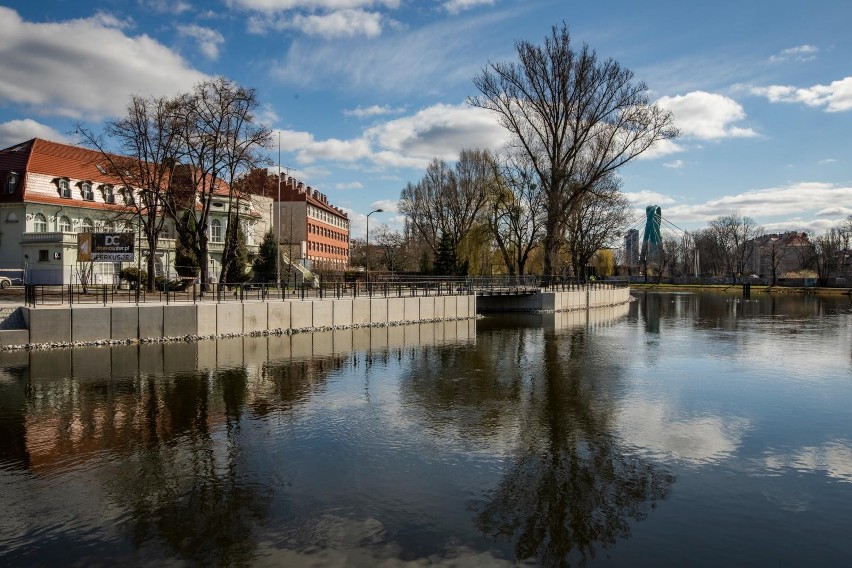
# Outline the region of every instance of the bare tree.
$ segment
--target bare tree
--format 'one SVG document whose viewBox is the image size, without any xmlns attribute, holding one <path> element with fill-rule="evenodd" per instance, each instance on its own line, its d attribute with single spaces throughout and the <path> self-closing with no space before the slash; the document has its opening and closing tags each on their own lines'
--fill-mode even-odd
<svg viewBox="0 0 852 568">
<path fill-rule="evenodd" d="M 106 144 L 87 130 L 78 126 L 78 130 L 86 142 L 97 149 L 103 159 L 102 167 L 107 174 L 115 178 L 122 187 L 112 189 L 113 200 L 117 191 L 122 199 L 123 207 L 118 210 L 116 217 L 137 220 L 150 253 L 147 258 L 147 290 L 153 290 L 156 276 L 154 251 L 156 251 L 165 219 L 163 205 L 166 196 L 170 191 L 181 147 L 178 124 L 180 100 L 163 97 L 144 98 L 133 94 L 128 105 L 125 116 L 106 123 L 104 130 L 105 138 L 115 144 L 115 152 L 108 151 Z"/>
<path fill-rule="evenodd" d="M 494 239 L 510 275 L 524 275 L 531 252 L 538 244 L 543 233 L 544 207 L 543 193 L 536 181 L 534 170 L 523 154 L 509 154 L 500 163 L 489 203 L 488 216 L 488 225 Z"/>
<path fill-rule="evenodd" d="M 747 216 L 728 215 L 719 217 L 710 222 L 710 228 L 718 246 L 718 250 L 721 254 L 727 272 L 736 283 L 737 275 L 742 275 L 754 249 L 750 243 L 762 230 L 753 219 Z"/>
<path fill-rule="evenodd" d="M 623 228 L 629 224 L 629 204 L 626 198 L 620 193 L 618 179 L 611 175 L 600 180 L 593 191 L 587 193 L 577 201 L 565 223 L 565 246 L 570 257 L 572 270 L 575 277 L 580 277 L 585 281 L 587 276 L 585 268 L 598 250 L 610 245 Z"/>
<path fill-rule="evenodd" d="M 546 199 L 545 241 L 545 273 L 553 273 L 561 241 L 561 230 L 575 205 L 603 178 L 660 142 L 679 135 L 670 113 L 649 102 L 646 84 L 633 81 L 633 73 L 611 59 L 602 61 L 585 45 L 578 51 L 574 50 L 567 26 L 564 21 L 560 29 L 554 26 L 541 47 L 526 41 L 515 41 L 518 62 L 489 63 L 473 82 L 482 95 L 469 98 L 469 104 L 495 112 L 512 137 L 512 144 L 529 158 Z"/>
<path fill-rule="evenodd" d="M 446 234 L 454 250 L 458 250 L 458 246 L 465 238 L 473 227 L 485 205 L 494 182 L 493 158 L 487 150 L 462 150 L 454 167 L 450 168 L 446 162 L 436 158 L 429 165 L 423 178 L 416 184 L 409 183 L 402 191 L 398 208 L 417 230 L 435 255 L 441 240 Z"/>
<path fill-rule="evenodd" d="M 832 228 L 822 235 L 818 236 L 813 239 L 814 248 L 813 265 L 817 272 L 817 276 L 820 286 L 826 286 L 830 278 L 835 277 L 842 262 L 842 257 L 844 238 L 842 231 L 836 228 Z"/>
<path fill-rule="evenodd" d="M 409 252 L 406 247 L 405 236 L 400 232 L 391 230 L 387 224 L 382 224 L 375 230 L 375 242 L 376 248 L 380 251 L 383 262 L 385 268 L 391 272 L 398 271 L 404 269 L 404 265 L 407 264 Z"/>
<path fill-rule="evenodd" d="M 242 87 L 227 79 L 221 77 L 197 84 L 191 93 L 183 95 L 180 99 L 179 135 L 181 140 L 180 166 L 175 172 L 175 182 L 164 203 L 166 209 L 172 218 L 179 219 L 182 213 L 188 211 L 195 216 L 194 233 L 191 224 L 177 223 L 177 231 L 182 238 L 192 243 L 199 260 L 202 282 L 205 286 L 208 279 L 209 222 L 213 196 L 227 192 L 229 204 L 229 220 L 238 218 L 234 182 L 239 174 L 261 163 L 257 151 L 269 143 L 270 131 L 256 122 L 255 113 L 258 103 L 254 90 Z"/>
</svg>

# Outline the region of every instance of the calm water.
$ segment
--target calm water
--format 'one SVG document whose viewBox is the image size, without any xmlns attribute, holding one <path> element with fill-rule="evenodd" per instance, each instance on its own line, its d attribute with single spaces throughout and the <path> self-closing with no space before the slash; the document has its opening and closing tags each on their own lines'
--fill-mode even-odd
<svg viewBox="0 0 852 568">
<path fill-rule="evenodd" d="M 628 307 L 581 313 L 212 342 L 0 354 L 0 565 L 103 565 L 410 566 L 441 565 L 752 566 L 847 565 L 852 553 L 852 311 L 849 298 L 760 297 L 748 302 L 724 295 L 646 294 Z"/>
</svg>

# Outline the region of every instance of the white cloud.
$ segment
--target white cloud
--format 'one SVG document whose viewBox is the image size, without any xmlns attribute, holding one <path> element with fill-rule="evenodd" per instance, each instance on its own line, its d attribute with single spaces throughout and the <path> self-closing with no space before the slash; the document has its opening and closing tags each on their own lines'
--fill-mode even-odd
<svg viewBox="0 0 852 568">
<path fill-rule="evenodd" d="M 361 189 L 363 188 L 363 184 L 357 181 L 353 182 L 345 183 L 339 183 L 335 185 L 335 189 L 340 190 L 344 190 Z"/>
<path fill-rule="evenodd" d="M 487 5 L 494 5 L 495 0 L 448 0 L 442 4 L 444 8 L 449 14 L 456 14 L 462 11 L 468 10 L 478 6 Z"/>
<path fill-rule="evenodd" d="M 5 148 L 36 137 L 58 142 L 73 142 L 66 136 L 61 134 L 52 128 L 48 126 L 41 124 L 31 119 L 25 119 L 21 120 L 13 120 L 0 124 L 0 148 Z"/>
<path fill-rule="evenodd" d="M 286 15 L 272 20 L 267 17 L 254 17 L 249 20 L 249 32 L 265 34 L 268 30 L 297 30 L 308 36 L 316 36 L 324 38 L 351 38 L 361 36 L 372 38 L 381 35 L 384 16 L 380 13 L 361 10 L 340 10 L 324 14 L 300 14 Z"/>
<path fill-rule="evenodd" d="M 684 147 L 670 139 L 663 140 L 660 140 L 655 143 L 646 151 L 641 154 L 636 158 L 639 160 L 646 160 L 657 159 L 672 154 L 681 152 L 685 150 Z"/>
<path fill-rule="evenodd" d="M 0 6 L 0 98 L 15 103 L 29 106 L 37 112 L 79 118 L 98 118 L 123 114 L 129 94 L 163 95 L 189 89 L 206 76 L 193 68 L 177 54 L 146 35 L 129 37 L 122 30 L 125 24 L 103 14 L 91 18 L 45 23 L 26 22 L 13 10 Z"/>
<path fill-rule="evenodd" d="M 290 87 L 296 86 L 311 89 L 337 88 L 349 95 L 360 93 L 374 96 L 378 93 L 392 93 L 402 95 L 434 95 L 449 85 L 470 85 L 471 78 L 480 71 L 486 55 L 478 56 L 483 49 L 483 38 L 470 33 L 470 28 L 485 29 L 508 15 L 501 13 L 489 13 L 472 21 L 459 19 L 443 20 L 438 24 L 407 30 L 403 33 L 389 33 L 370 41 L 321 42 L 308 40 L 292 42 L 283 58 L 275 63 L 271 70 L 272 74 Z M 449 69 L 445 61 L 454 61 Z"/>
<path fill-rule="evenodd" d="M 712 140 L 736 137 L 753 137 L 758 135 L 752 129 L 734 125 L 747 117 L 741 105 L 731 98 L 718 94 L 701 91 L 693 91 L 685 95 L 670 97 L 662 97 L 656 103 L 673 113 L 676 125 L 681 129 L 683 135 L 700 139 L 708 139 Z"/>
<path fill-rule="evenodd" d="M 396 213 L 398 210 L 398 201 L 394 200 L 380 200 L 372 203 L 371 206 L 374 209 L 382 209 L 384 213 Z"/>
<path fill-rule="evenodd" d="M 813 219 L 813 215 L 818 211 L 836 207 L 838 203 L 852 203 L 852 186 L 837 185 L 817 182 L 803 182 L 781 187 L 755 190 L 710 200 L 704 203 L 693 205 L 675 205 L 667 209 L 666 216 L 674 222 L 706 222 L 721 215 L 738 214 L 751 216 L 767 228 L 782 225 L 787 228 L 826 228 L 838 221 L 829 219 Z M 809 221 L 801 221 L 799 215 L 812 216 Z"/>
<path fill-rule="evenodd" d="M 646 190 L 642 190 L 637 192 L 623 192 L 623 194 L 631 204 L 636 205 L 645 206 L 652 203 L 659 205 L 664 205 L 674 203 L 675 201 L 672 197 L 656 192 Z"/>
<path fill-rule="evenodd" d="M 661 403 L 637 400 L 630 403 L 619 413 L 618 420 L 620 434 L 628 443 L 662 459 L 675 459 L 694 464 L 716 463 L 733 455 L 741 443 L 742 438 L 750 425 L 746 419 L 714 416 L 672 417 Z"/>
<path fill-rule="evenodd" d="M 353 116 L 359 118 L 365 118 L 390 114 L 398 114 L 404 112 L 404 108 L 400 107 L 391 107 L 387 105 L 374 105 L 364 108 L 360 107 L 344 110 L 344 116 Z"/>
<path fill-rule="evenodd" d="M 281 130 L 281 151 L 293 153 L 300 164 L 310 164 L 320 160 L 328 160 L 345 163 L 366 162 L 381 169 L 385 167 L 423 169 L 435 157 L 454 161 L 463 148 L 498 148 L 506 142 L 506 131 L 497 122 L 492 113 L 466 105 L 447 105 L 441 104 L 423 109 L 412 115 L 377 124 L 365 129 L 362 135 L 348 140 L 333 139 L 317 140 L 308 132 Z M 278 133 L 273 132 L 273 141 L 277 143 Z"/>
<path fill-rule="evenodd" d="M 354 9 L 379 6 L 393 9 L 399 7 L 401 0 L 225 0 L 228 6 L 266 13 L 273 13 L 299 9 L 316 10 L 331 10 Z"/>
<path fill-rule="evenodd" d="M 672 160 L 674 161 L 664 163 L 663 166 L 670 169 L 680 169 L 684 167 L 686 163 L 682 160 L 678 159 L 676 160 Z"/>
<path fill-rule="evenodd" d="M 224 41 L 222 34 L 215 30 L 194 24 L 180 25 L 177 28 L 180 34 L 195 40 L 201 53 L 207 58 L 215 61 L 219 55 L 219 47 Z"/>
<path fill-rule="evenodd" d="M 818 164 L 825 164 L 836 163 L 837 161 L 836 159 L 830 158 L 826 158 L 828 159 L 819 160 Z"/>
<path fill-rule="evenodd" d="M 764 461 L 765 469 L 774 470 L 791 469 L 802 472 L 809 473 L 821 472 L 841 482 L 852 483 L 852 443 L 844 440 L 835 440 L 819 446 L 808 446 L 800 448 L 788 455 L 780 454 L 769 454 Z"/>
<path fill-rule="evenodd" d="M 144 7 L 150 9 L 155 12 L 162 13 L 166 13 L 178 15 L 182 14 L 192 9 L 192 5 L 182 0 L 140 0 L 140 4 Z"/>
<path fill-rule="evenodd" d="M 772 103 L 800 103 L 813 107 L 821 107 L 827 112 L 840 112 L 852 110 L 852 77 L 847 77 L 827 85 L 816 85 L 804 88 L 799 88 L 791 86 L 775 85 L 764 87 L 755 87 L 750 90 L 752 94 L 765 97 Z"/>
<path fill-rule="evenodd" d="M 464 104 L 460 105 L 452 105 L 438 104 L 419 111 L 413 115 L 389 121 L 367 129 L 364 134 L 381 148 L 406 156 L 428 160 L 437 157 L 448 159 L 455 159 L 462 148 L 484 148 L 495 149 L 504 145 L 507 139 L 507 131 L 499 125 L 493 113 Z"/>
<path fill-rule="evenodd" d="M 770 62 L 782 62 L 793 59 L 792 60 L 801 62 L 808 61 L 815 59 L 818 48 L 814 46 L 805 44 L 800 46 L 784 49 L 780 53 L 769 58 Z"/>
</svg>

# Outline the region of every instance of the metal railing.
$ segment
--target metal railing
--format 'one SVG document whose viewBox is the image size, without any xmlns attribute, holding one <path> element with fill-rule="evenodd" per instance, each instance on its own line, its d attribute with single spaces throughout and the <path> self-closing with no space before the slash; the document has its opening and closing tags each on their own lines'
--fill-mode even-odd
<svg viewBox="0 0 852 568">
<path fill-rule="evenodd" d="M 205 286 L 198 284 L 171 288 L 167 285 L 158 290 L 148 291 L 144 289 L 124 288 L 104 284 L 83 286 L 78 284 L 52 285 L 27 284 L 23 286 L 23 301 L 27 306 L 50 305 L 141 303 L 177 303 L 269 301 L 387 297 L 447 296 L 504 293 L 532 293 L 538 290 L 556 291 L 589 290 L 629 286 L 625 280 L 610 280 L 587 283 L 568 279 L 545 279 L 534 276 L 466 277 L 462 278 L 442 277 L 406 277 L 381 277 L 377 280 L 348 282 L 343 280 L 332 281 L 319 279 L 318 283 L 311 282 L 295 285 L 277 285 L 273 283 L 209 284 Z"/>
</svg>

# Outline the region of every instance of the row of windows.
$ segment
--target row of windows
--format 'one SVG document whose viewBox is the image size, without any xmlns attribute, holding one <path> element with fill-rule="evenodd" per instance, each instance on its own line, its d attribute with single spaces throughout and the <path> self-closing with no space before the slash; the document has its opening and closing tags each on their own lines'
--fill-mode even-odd
<svg viewBox="0 0 852 568">
<path fill-rule="evenodd" d="M 339 255 L 344 255 L 344 256 L 348 253 L 348 249 L 333 246 L 322 243 L 318 243 L 309 241 L 308 244 L 308 249 L 316 251 L 321 252 Z"/>
<path fill-rule="evenodd" d="M 330 229 L 326 228 L 314 224 L 308 223 L 308 231 L 311 233 L 341 241 L 346 241 L 347 239 L 345 234 L 339 233 Z"/>
<path fill-rule="evenodd" d="M 56 181 L 58 190 L 60 197 L 68 199 L 72 199 L 71 183 L 69 178 L 58 178 Z M 87 201 L 94 201 L 95 197 L 92 181 L 83 181 L 78 184 L 82 198 Z M 104 203 L 112 204 L 116 203 L 115 189 L 113 185 L 107 184 L 102 184 L 100 189 Z M 134 195 L 132 189 L 125 187 L 120 190 L 124 204 L 129 206 L 134 204 Z"/>
<path fill-rule="evenodd" d="M 87 217 L 82 219 L 76 228 L 73 227 L 71 219 L 64 215 L 55 220 L 57 225 L 56 231 L 65 233 L 78 232 L 82 233 L 98 231 L 109 232 L 136 232 L 138 227 L 136 223 L 132 221 L 119 222 L 115 221 L 108 221 L 96 224 L 92 219 Z M 48 232 L 48 221 L 46 216 L 41 213 L 36 213 L 33 218 L 33 232 L 40 233 Z M 168 225 L 164 225 L 160 233 L 160 238 L 173 238 L 171 229 Z"/>
<path fill-rule="evenodd" d="M 348 221 L 319 208 L 308 205 L 308 214 L 309 216 L 320 220 L 327 223 L 344 229 L 348 229 Z"/>
</svg>

